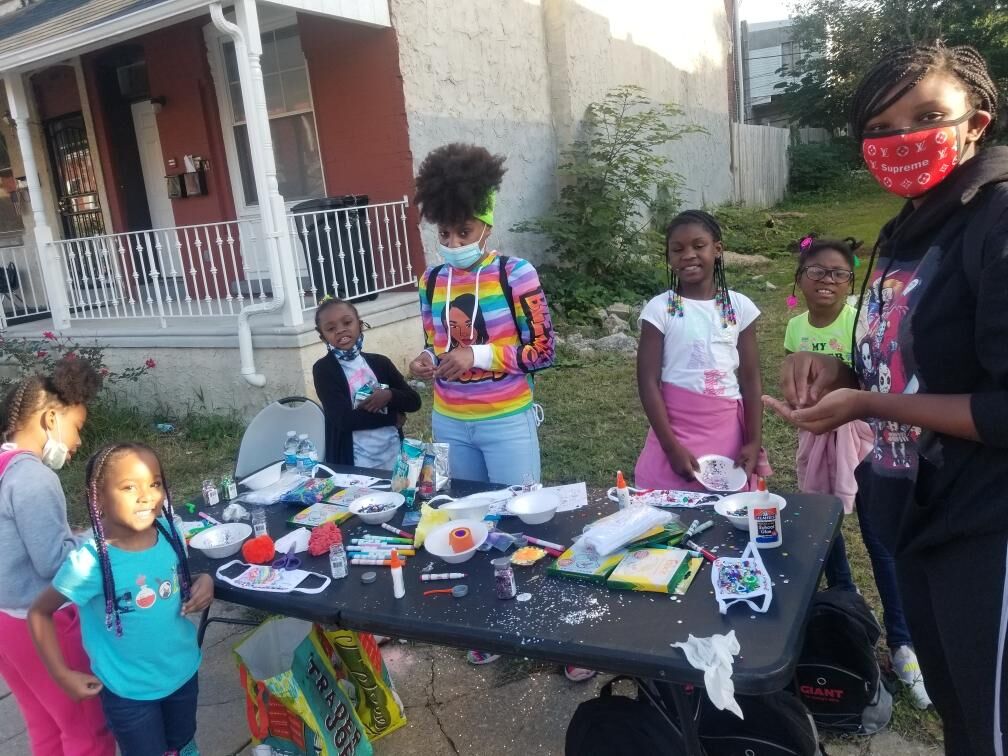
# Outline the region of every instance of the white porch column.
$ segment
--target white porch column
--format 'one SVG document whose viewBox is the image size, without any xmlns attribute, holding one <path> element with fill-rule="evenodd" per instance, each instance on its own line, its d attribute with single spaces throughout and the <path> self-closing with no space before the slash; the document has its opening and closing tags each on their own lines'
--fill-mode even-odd
<svg viewBox="0 0 1008 756">
<path fill-rule="evenodd" d="M 53 243 L 54 236 L 45 214 L 42 190 L 29 121 L 28 101 L 22 73 L 10 71 L 3 74 L 10 113 L 15 122 L 17 136 L 22 157 L 34 224 L 34 237 L 43 273 L 42 277 L 53 321 L 58 329 L 70 328 L 69 308 L 63 264 Z"/>
<path fill-rule="evenodd" d="M 288 231 L 284 199 L 279 192 L 276 165 L 268 114 L 261 64 L 262 44 L 255 0 L 236 0 L 235 5 L 237 27 L 244 38 L 244 51 L 235 42 L 242 96 L 245 107 L 250 149 L 264 233 L 276 246 L 280 279 L 274 278 L 273 285 L 282 285 L 285 296 L 283 313 L 285 325 L 295 325 L 304 322 L 300 298 L 302 293 L 295 256 Z"/>
</svg>

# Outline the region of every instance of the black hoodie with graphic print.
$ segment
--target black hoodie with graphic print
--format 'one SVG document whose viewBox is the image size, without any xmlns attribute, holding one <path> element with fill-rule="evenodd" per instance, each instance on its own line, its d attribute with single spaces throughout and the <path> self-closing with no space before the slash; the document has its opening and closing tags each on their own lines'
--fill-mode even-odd
<svg viewBox="0 0 1008 756">
<path fill-rule="evenodd" d="M 1008 147 L 990 147 L 959 166 L 915 208 L 910 201 L 880 232 L 878 262 L 872 272 L 860 315 L 854 365 L 863 389 L 893 393 L 972 394 L 971 409 L 981 442 L 960 439 L 886 421 L 872 421 L 876 447 L 857 472 L 860 506 L 869 507 L 880 537 L 895 555 L 919 551 L 962 537 L 1008 531 Z"/>
</svg>

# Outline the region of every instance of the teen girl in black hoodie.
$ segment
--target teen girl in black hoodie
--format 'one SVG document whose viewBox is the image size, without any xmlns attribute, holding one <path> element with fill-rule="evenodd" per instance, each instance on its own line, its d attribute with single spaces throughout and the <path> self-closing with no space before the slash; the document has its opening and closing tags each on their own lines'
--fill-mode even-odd
<svg viewBox="0 0 1008 756">
<path fill-rule="evenodd" d="M 867 167 L 885 188 L 910 200 L 883 229 L 875 250 L 879 258 L 862 291 L 853 370 L 837 359 L 806 352 L 789 355 L 782 369 L 783 402 L 765 397 L 765 402 L 792 424 L 819 434 L 857 418 L 870 419 L 875 432 L 875 450 L 858 470 L 860 502 L 894 556 L 906 616 L 931 697 L 943 720 L 946 753 L 975 756 L 1004 753 L 1008 702 L 1004 650 L 1008 610 L 1008 192 L 1008 147 L 978 148 L 994 124 L 998 95 L 982 57 L 970 47 L 946 47 L 940 43 L 892 51 L 867 73 L 854 96 L 850 116 L 852 132 L 860 140 Z"/>
</svg>

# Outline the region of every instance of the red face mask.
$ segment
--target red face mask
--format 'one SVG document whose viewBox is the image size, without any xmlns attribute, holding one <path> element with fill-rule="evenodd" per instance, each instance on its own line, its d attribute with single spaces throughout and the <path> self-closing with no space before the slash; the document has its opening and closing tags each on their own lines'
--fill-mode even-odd
<svg viewBox="0 0 1008 756">
<path fill-rule="evenodd" d="M 919 127 L 874 133 L 862 139 L 862 154 L 869 170 L 878 182 L 888 191 L 906 198 L 917 198 L 933 188 L 949 175 L 960 159 L 960 150 L 958 125 L 973 115 L 976 110 L 971 110 L 960 118 Z"/>
</svg>

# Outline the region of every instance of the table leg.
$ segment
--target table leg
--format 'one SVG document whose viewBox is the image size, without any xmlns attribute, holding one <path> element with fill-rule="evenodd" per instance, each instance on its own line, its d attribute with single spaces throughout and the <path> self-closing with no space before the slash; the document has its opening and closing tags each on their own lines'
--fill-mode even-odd
<svg viewBox="0 0 1008 756">
<path fill-rule="evenodd" d="M 673 683 L 656 682 L 655 685 L 662 697 L 666 707 L 670 709 L 674 708 L 682 733 L 687 753 L 691 756 L 704 756 L 705 752 L 700 744 L 699 735 L 693 709 L 687 697 L 683 686 Z M 669 705 L 671 697 L 671 708 Z"/>
</svg>

